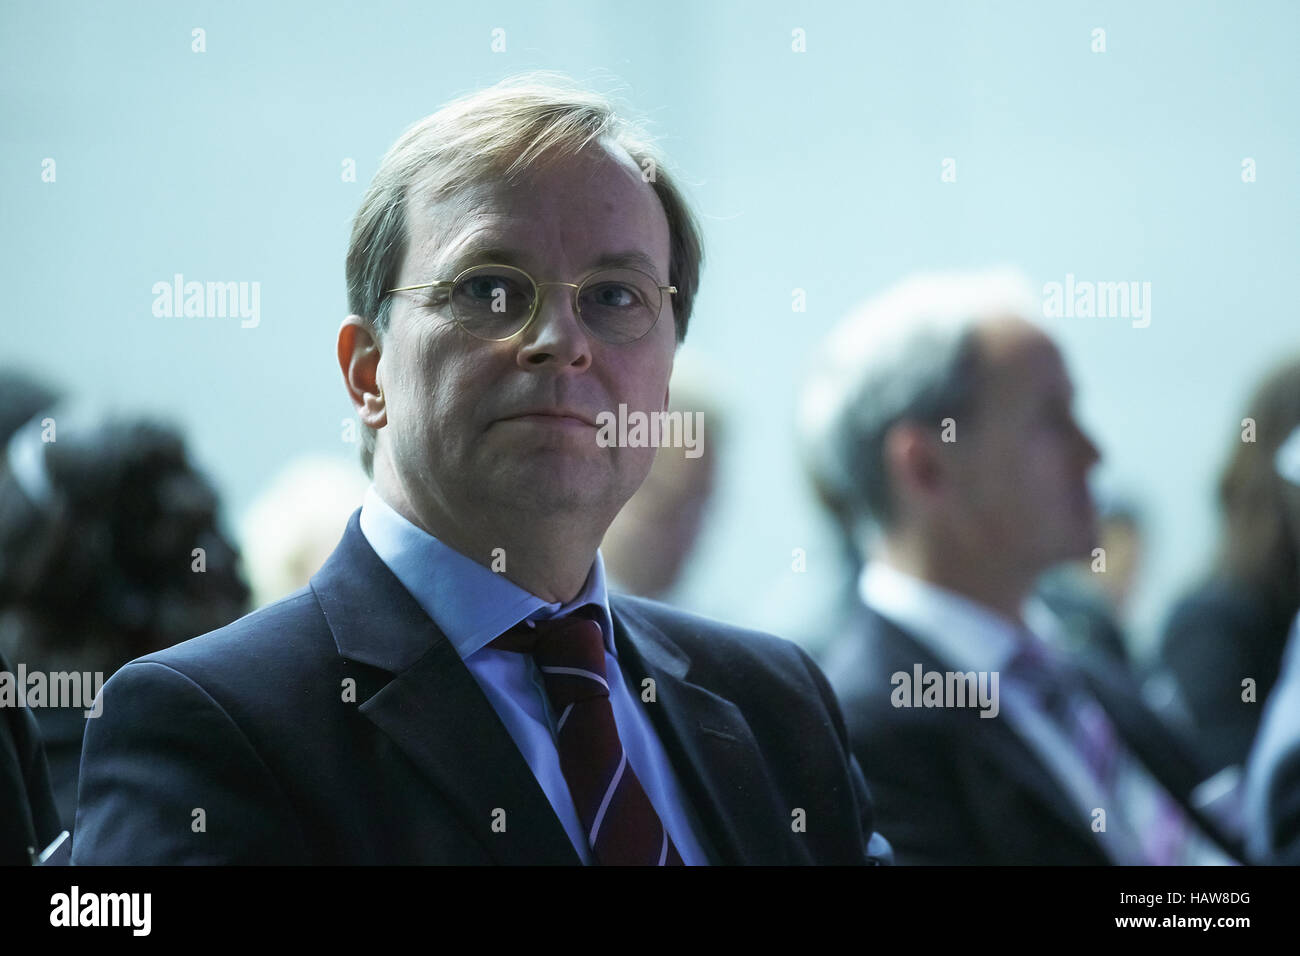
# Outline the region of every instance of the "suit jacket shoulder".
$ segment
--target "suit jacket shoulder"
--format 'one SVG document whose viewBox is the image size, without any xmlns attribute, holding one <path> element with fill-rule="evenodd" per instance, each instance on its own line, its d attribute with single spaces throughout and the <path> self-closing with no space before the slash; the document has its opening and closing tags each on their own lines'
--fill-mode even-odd
<svg viewBox="0 0 1300 956">
<path fill-rule="evenodd" d="M 327 692 L 330 638 L 311 590 L 305 589 L 215 631 L 133 661 L 117 671 L 101 689 L 101 716 L 87 720 L 73 841 L 74 863 L 129 863 L 306 862 L 306 845 L 291 798 L 298 768 L 275 759 L 294 750 L 306 708 Z"/>
</svg>

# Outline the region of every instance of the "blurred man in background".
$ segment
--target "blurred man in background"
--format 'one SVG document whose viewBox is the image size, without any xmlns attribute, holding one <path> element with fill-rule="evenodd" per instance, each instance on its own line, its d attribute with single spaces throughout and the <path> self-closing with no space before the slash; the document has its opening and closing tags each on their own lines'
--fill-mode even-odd
<svg viewBox="0 0 1300 956">
<path fill-rule="evenodd" d="M 671 382 L 669 410 L 685 415 L 699 414 L 708 431 L 696 450 L 679 447 L 661 447 L 657 452 L 648 477 L 612 522 L 600 546 L 611 588 L 647 598 L 665 599 L 679 581 L 702 531 L 717 479 L 719 446 L 724 427 L 721 406 L 706 365 L 682 348 L 675 359 Z"/>
<path fill-rule="evenodd" d="M 337 458 L 314 455 L 296 459 L 285 465 L 252 503 L 240 524 L 240 548 L 252 595 L 252 607 L 262 607 L 307 585 L 333 550 L 353 511 L 360 505 L 368 485 L 364 475 L 358 472 L 354 463 Z"/>
<path fill-rule="evenodd" d="M 1136 511 L 1120 503 L 1100 501 L 1098 505 L 1097 549 L 1082 559 L 1068 562 L 1045 573 L 1037 583 L 1036 591 L 1060 622 L 1066 650 L 1073 656 L 1103 658 L 1109 665 L 1131 671 L 1132 666 L 1124 624 L 1141 557 L 1142 531 Z"/>
<path fill-rule="evenodd" d="M 901 283 L 846 320 L 830 338 L 804 404 L 810 463 L 820 487 L 868 558 L 859 583 L 862 612 L 831 649 L 826 666 L 900 863 L 1169 863 L 1224 860 L 1232 841 L 1191 804 L 1192 789 L 1206 776 L 1198 760 L 1144 708 L 1121 670 L 1086 667 L 1064 650 L 1057 620 L 1031 593 L 1041 573 L 1060 562 L 1088 555 L 1095 542 L 1095 513 L 1086 478 L 1100 454 L 1074 420 L 1072 384 L 1056 346 L 1025 317 L 1035 314 L 1033 298 L 1012 274 L 923 276 Z"/>
</svg>

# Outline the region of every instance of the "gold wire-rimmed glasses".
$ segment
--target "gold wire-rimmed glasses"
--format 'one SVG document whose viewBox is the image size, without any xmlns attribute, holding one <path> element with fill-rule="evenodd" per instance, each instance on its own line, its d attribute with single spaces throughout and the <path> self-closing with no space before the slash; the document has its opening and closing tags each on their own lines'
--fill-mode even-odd
<svg viewBox="0 0 1300 956">
<path fill-rule="evenodd" d="M 439 304 L 441 297 L 449 301 L 453 319 L 470 335 L 489 341 L 504 341 L 525 330 L 537 313 L 540 300 L 539 288 L 552 285 L 565 286 L 574 289 L 576 310 L 581 323 L 598 339 L 611 344 L 627 344 L 641 339 L 653 328 L 661 313 L 664 293 L 676 294 L 677 287 L 659 284 L 654 277 L 632 268 L 613 268 L 598 270 L 579 282 L 537 282 L 525 270 L 502 264 L 485 264 L 467 268 L 451 280 L 442 280 L 388 290 L 385 294 L 430 289 L 434 290 L 430 305 Z"/>
</svg>

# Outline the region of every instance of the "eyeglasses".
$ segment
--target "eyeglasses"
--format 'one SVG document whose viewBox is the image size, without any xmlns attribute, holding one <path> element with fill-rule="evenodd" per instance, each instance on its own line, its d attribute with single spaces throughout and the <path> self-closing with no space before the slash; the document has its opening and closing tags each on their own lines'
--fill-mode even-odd
<svg viewBox="0 0 1300 956">
<path fill-rule="evenodd" d="M 480 339 L 501 342 L 526 329 L 538 311 L 540 287 L 554 285 L 575 289 L 576 310 L 582 324 L 597 338 L 609 344 L 628 344 L 645 336 L 657 322 L 662 309 L 664 293 L 676 294 L 676 286 L 658 284 L 653 277 L 636 269 L 620 268 L 601 270 L 585 278 L 580 284 L 565 282 L 537 282 L 524 270 L 501 264 L 485 264 L 466 269 L 453 279 L 387 290 L 386 294 L 424 289 L 436 290 L 431 305 L 449 299 L 452 317 L 466 332 Z"/>
</svg>

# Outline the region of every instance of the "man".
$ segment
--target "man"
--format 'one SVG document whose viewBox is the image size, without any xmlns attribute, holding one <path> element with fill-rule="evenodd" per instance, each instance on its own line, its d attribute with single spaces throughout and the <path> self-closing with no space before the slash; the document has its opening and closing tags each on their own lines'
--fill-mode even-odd
<svg viewBox="0 0 1300 956">
<path fill-rule="evenodd" d="M 1142 706 L 1121 672 L 1085 671 L 1062 652 L 1057 625 L 1039 602 L 1027 602 L 1038 576 L 1054 563 L 1091 554 L 1095 514 L 1085 478 L 1099 454 L 1072 417 L 1072 385 L 1057 348 L 1043 332 L 1022 318 L 1033 307 L 1013 275 L 996 274 L 923 277 L 900 284 L 850 318 L 832 337 L 805 405 L 812 469 L 821 493 L 869 558 L 860 580 L 860 618 L 829 652 L 828 675 L 840 696 L 853 746 L 873 786 L 878 815 L 901 863 L 1031 864 L 1188 862 L 1223 858 L 1213 843 L 1227 838 L 1189 802 L 1202 774 L 1193 757 Z"/>
<path fill-rule="evenodd" d="M 654 447 L 606 447 L 596 426 L 602 411 L 662 412 L 675 348 L 685 331 L 698 278 L 700 244 L 692 216 L 658 157 L 596 96 L 526 81 L 503 84 L 453 103 L 409 130 L 386 155 L 357 216 L 348 261 L 351 314 L 338 332 L 337 355 L 348 392 L 366 429 L 364 457 L 375 484 L 311 586 L 230 626 L 129 665 L 104 687 L 104 713 L 86 739 L 73 862 L 664 863 L 861 863 L 886 859 L 889 846 L 872 834 L 870 806 L 829 686 L 808 657 L 786 642 L 686 615 L 647 601 L 607 596 L 598 545 L 606 528 L 649 471 Z"/>
</svg>

